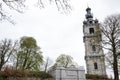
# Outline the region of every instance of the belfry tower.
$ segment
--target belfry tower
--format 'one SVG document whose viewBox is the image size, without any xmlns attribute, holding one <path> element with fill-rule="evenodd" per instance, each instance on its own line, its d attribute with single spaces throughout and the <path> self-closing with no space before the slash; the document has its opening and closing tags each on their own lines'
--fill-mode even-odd
<svg viewBox="0 0 120 80">
<path fill-rule="evenodd" d="M 84 35 L 83 39 L 85 46 L 85 58 L 86 62 L 87 74 L 100 75 L 106 75 L 105 63 L 104 59 L 104 55 L 103 51 L 101 47 L 102 46 L 101 41 L 101 32 L 99 26 L 100 26 L 98 21 L 96 18 L 94 21 L 93 16 L 93 14 L 91 12 L 91 8 L 88 7 L 86 10 L 87 14 L 85 15 L 86 19 L 87 20 L 83 21 L 83 31 Z"/>
</svg>

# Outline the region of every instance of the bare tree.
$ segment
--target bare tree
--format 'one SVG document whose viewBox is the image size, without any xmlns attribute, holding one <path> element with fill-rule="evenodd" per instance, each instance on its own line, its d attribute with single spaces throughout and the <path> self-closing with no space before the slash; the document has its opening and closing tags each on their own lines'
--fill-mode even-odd
<svg viewBox="0 0 120 80">
<path fill-rule="evenodd" d="M 48 57 L 44 60 L 43 67 L 44 67 L 44 71 L 47 72 L 47 70 L 50 66 L 52 64 L 52 60 Z"/>
<path fill-rule="evenodd" d="M 106 54 L 110 56 L 107 56 L 107 62 L 111 65 L 109 66 L 113 67 L 114 76 L 114 80 L 119 80 L 118 67 L 118 59 L 119 57 L 118 56 L 120 52 L 119 53 L 120 45 L 119 46 L 120 38 L 120 15 L 110 15 L 112 16 L 108 16 L 105 20 L 101 27 L 101 28 L 103 35 L 103 40 L 102 41 L 104 45 L 103 46 L 104 48 L 108 50 L 108 54 Z"/>
<path fill-rule="evenodd" d="M 71 0 L 46 0 L 48 1 L 42 0 L 38 0 L 37 3 L 40 8 L 44 8 L 44 6 L 45 2 L 49 1 L 50 4 L 53 3 L 57 6 L 58 10 L 71 10 L 71 7 L 69 1 Z"/>
<path fill-rule="evenodd" d="M 0 72 L 2 68 L 8 61 L 9 61 L 10 57 L 16 50 L 15 47 L 16 49 L 17 41 L 13 43 L 12 42 L 10 39 L 3 39 L 5 40 L 1 40 L 0 43 Z"/>
<path fill-rule="evenodd" d="M 24 8 L 25 8 L 24 2 L 26 1 L 24 0 L 0 0 L 0 20 L 3 21 L 1 20 L 6 20 L 13 24 L 15 24 L 15 23 L 11 18 L 11 16 L 8 11 L 9 9 L 12 10 L 10 9 L 15 10 L 18 11 L 16 12 L 22 13 Z"/>
<path fill-rule="evenodd" d="M 6 20 L 13 24 L 16 23 L 11 19 L 11 15 L 9 14 L 7 13 L 9 13 L 8 10 L 8 9 L 12 10 L 11 9 L 16 11 L 20 13 L 23 13 L 26 6 L 25 4 L 26 0 L 0 0 L 0 20 L 3 21 L 1 20 Z M 40 0 L 36 0 L 37 5 L 41 8 L 44 8 L 45 3 L 47 3 L 47 1 L 51 2 L 49 3 L 54 3 L 57 7 L 59 11 L 61 10 L 66 11 L 67 9 L 67 11 L 71 10 L 71 7 L 69 3 L 69 0 Z"/>
</svg>

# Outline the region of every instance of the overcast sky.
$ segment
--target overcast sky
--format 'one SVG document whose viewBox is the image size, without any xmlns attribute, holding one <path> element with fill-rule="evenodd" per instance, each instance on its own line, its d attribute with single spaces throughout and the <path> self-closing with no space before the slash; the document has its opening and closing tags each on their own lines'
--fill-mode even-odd
<svg viewBox="0 0 120 80">
<path fill-rule="evenodd" d="M 37 40 L 38 46 L 40 46 L 43 53 L 44 57 L 49 57 L 54 60 L 61 54 L 67 54 L 73 57 L 75 62 L 77 62 L 80 66 L 84 66 L 85 68 L 85 62 L 84 57 L 85 53 L 83 39 L 83 26 L 82 22 L 85 20 L 86 9 L 88 5 L 92 10 L 92 12 L 94 16 L 94 18 L 96 18 L 100 21 L 98 22 L 102 22 L 106 16 L 113 14 L 120 13 L 120 0 L 71 0 L 72 10 L 70 14 L 61 14 L 57 9 L 55 6 L 45 6 L 47 7 L 43 9 L 39 9 L 37 6 L 36 8 L 34 3 L 29 3 L 29 5 L 25 11 L 25 13 L 23 14 L 18 13 L 14 11 L 11 13 L 13 17 L 17 24 L 15 25 L 13 25 L 8 22 L 1 22 L 0 25 L 0 39 L 9 38 L 14 40 L 19 39 L 23 36 L 29 36 L 33 37 Z"/>
</svg>

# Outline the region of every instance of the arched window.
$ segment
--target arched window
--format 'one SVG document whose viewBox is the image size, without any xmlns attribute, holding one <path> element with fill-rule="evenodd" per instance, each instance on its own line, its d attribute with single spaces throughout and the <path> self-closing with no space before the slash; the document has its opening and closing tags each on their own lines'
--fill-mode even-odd
<svg viewBox="0 0 120 80">
<path fill-rule="evenodd" d="M 96 46 L 94 45 L 92 45 L 92 51 L 96 52 L 94 51 L 96 51 Z"/>
<path fill-rule="evenodd" d="M 94 28 L 89 28 L 89 32 L 90 34 L 94 33 Z"/>
<path fill-rule="evenodd" d="M 94 69 L 98 69 L 98 65 L 95 61 L 94 65 Z"/>
</svg>

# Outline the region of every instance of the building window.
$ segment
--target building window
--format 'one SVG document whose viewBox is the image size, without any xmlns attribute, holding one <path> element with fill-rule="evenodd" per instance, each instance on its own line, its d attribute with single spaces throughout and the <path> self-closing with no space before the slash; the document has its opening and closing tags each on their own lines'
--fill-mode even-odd
<svg viewBox="0 0 120 80">
<path fill-rule="evenodd" d="M 98 66 L 96 62 L 94 64 L 94 69 L 98 69 Z"/>
<path fill-rule="evenodd" d="M 96 52 L 94 51 L 96 51 L 96 46 L 94 45 L 92 45 L 92 51 Z"/>
<path fill-rule="evenodd" d="M 94 28 L 89 28 L 89 30 L 90 34 L 94 33 Z"/>
<path fill-rule="evenodd" d="M 92 22 L 94 21 L 89 21 L 90 24 L 94 23 Z"/>
</svg>

